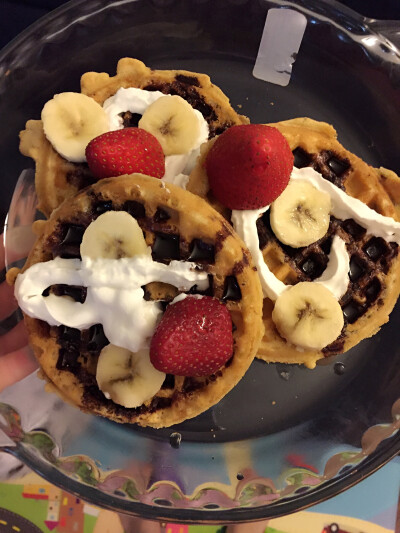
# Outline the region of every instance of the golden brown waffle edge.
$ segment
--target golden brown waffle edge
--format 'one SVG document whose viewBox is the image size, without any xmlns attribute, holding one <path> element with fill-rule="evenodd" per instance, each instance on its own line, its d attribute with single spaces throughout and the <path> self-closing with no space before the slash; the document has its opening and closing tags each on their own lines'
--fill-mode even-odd
<svg viewBox="0 0 400 533">
<path fill-rule="evenodd" d="M 234 273 L 241 290 L 241 301 L 226 301 L 235 326 L 234 337 L 235 348 L 232 359 L 218 372 L 209 378 L 188 379 L 176 377 L 173 389 L 162 390 L 140 410 L 120 408 L 105 398 L 101 398 L 102 393 L 93 393 L 94 377 L 90 376 L 89 363 L 77 373 L 57 368 L 60 344 L 56 329 L 37 319 L 25 316 L 30 342 L 41 367 L 43 377 L 65 398 L 85 411 L 101 415 L 119 422 L 137 423 L 144 426 L 163 427 L 178 423 L 199 414 L 219 401 L 240 380 L 253 360 L 263 333 L 261 287 L 248 250 L 225 220 L 206 203 L 190 193 L 172 185 L 167 186 L 159 180 L 140 175 L 133 175 L 103 180 L 63 203 L 40 228 L 41 232 L 23 270 L 36 263 L 52 259 L 49 243 L 53 243 L 61 224 L 88 222 L 93 216 L 93 207 L 98 200 L 110 202 L 118 209 L 126 200 L 142 202 L 146 210 L 146 218 L 141 222 L 149 245 L 152 241 L 154 231 L 161 229 L 162 224 L 154 222 L 154 215 L 159 207 L 166 209 L 171 213 L 171 221 L 164 222 L 165 230 L 178 232 L 183 242 L 189 242 L 198 237 L 217 244 L 216 262 L 207 266 L 207 271 L 214 277 L 214 296 L 221 298 L 226 277 Z M 15 271 L 10 277 L 10 282 L 15 276 Z"/>
<path fill-rule="evenodd" d="M 116 75 L 111 77 L 108 73 L 88 72 L 81 76 L 81 92 L 91 97 L 101 104 L 120 88 L 134 87 L 160 91 L 166 94 L 178 94 L 189 101 L 194 108 L 198 108 L 205 116 L 210 128 L 210 136 L 220 133 L 230 125 L 249 123 L 247 117 L 236 113 L 230 104 L 229 100 L 219 87 L 213 84 L 208 75 L 182 70 L 153 70 L 137 59 L 123 58 L 118 61 Z M 23 155 L 33 158 L 36 166 L 35 183 L 38 200 L 38 208 L 46 217 L 66 199 L 71 197 L 81 189 L 95 181 L 86 164 L 71 163 L 57 153 L 45 136 L 41 120 L 29 120 L 24 130 L 20 132 L 20 150 Z"/>
<path fill-rule="evenodd" d="M 383 168 L 375 169 L 347 150 L 338 142 L 336 131 L 331 125 L 304 117 L 270 124 L 280 130 L 287 140 L 292 151 L 299 149 L 313 156 L 312 164 L 316 170 L 328 172 L 327 160 L 331 157 L 348 161 L 349 168 L 341 185 L 349 195 L 359 199 L 380 214 L 399 220 L 400 210 L 400 179 L 394 172 Z M 314 368 L 318 360 L 330 355 L 347 351 L 364 339 L 376 334 L 382 325 L 387 322 L 400 293 L 400 259 L 398 255 L 392 259 L 388 274 L 379 273 L 378 277 L 382 284 L 383 289 L 377 301 L 368 307 L 367 311 L 352 324 L 346 324 L 342 346 L 329 352 L 304 350 L 290 344 L 279 336 L 271 317 L 274 302 L 265 297 L 263 313 L 265 333 L 256 357 L 269 362 L 277 362 L 293 364 L 303 364 L 310 368 Z M 204 164 L 208 152 L 215 139 L 203 145 L 199 160 L 189 179 L 188 190 L 204 198 L 228 219 L 231 213 L 215 199 L 210 191 Z M 263 251 L 264 259 L 276 276 L 287 283 L 294 283 L 299 280 L 298 274 L 293 268 L 278 243 L 272 242 Z"/>
</svg>

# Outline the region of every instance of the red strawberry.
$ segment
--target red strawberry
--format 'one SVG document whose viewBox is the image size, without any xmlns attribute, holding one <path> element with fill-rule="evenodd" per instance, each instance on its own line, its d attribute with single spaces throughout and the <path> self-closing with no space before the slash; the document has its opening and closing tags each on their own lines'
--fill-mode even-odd
<svg viewBox="0 0 400 533">
<path fill-rule="evenodd" d="M 286 139 L 277 129 L 269 126 L 256 124 L 232 126 L 219 136 L 208 153 L 205 164 L 211 190 L 216 198 L 226 207 L 240 210 L 261 208 L 273 202 L 287 186 L 293 166 L 293 155 Z"/>
<path fill-rule="evenodd" d="M 90 169 L 95 177 L 99 179 L 116 176 L 124 174 L 140 173 L 152 176 L 158 178 L 162 178 L 165 172 L 165 160 L 162 148 L 158 140 L 150 133 L 142 129 L 132 127 L 105 133 L 97 137 L 90 141 L 86 148 L 86 158 Z"/>
<path fill-rule="evenodd" d="M 153 336 L 150 347 L 150 359 L 155 368 L 165 373 L 183 376 L 206 376 L 214 373 L 229 360 L 233 352 L 232 324 L 230 315 L 226 307 L 216 299 L 208 296 L 197 298 L 193 296 L 189 296 L 184 299 L 168 306 Z"/>
</svg>

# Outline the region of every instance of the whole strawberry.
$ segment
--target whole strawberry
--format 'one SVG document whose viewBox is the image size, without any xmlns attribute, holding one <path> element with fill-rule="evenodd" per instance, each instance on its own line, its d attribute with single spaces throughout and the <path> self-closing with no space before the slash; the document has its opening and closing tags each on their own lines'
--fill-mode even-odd
<svg viewBox="0 0 400 533">
<path fill-rule="evenodd" d="M 232 356 L 233 348 L 232 324 L 230 314 L 224 305 L 214 298 L 207 296 L 200 298 L 189 296 L 184 299 L 168 306 L 153 336 L 150 347 L 150 359 L 155 368 L 168 374 L 195 377 L 211 375 L 223 366 Z"/>
<path fill-rule="evenodd" d="M 228 129 L 219 136 L 208 153 L 205 164 L 211 190 L 218 201 L 228 208 L 240 210 L 249 209 L 258 209 L 272 203 L 282 192 L 288 183 L 293 166 L 293 155 L 285 138 L 277 129 L 269 126 L 256 124 L 234 126 Z"/>
<path fill-rule="evenodd" d="M 111 131 L 103 134 L 90 141 L 86 148 L 86 158 L 90 169 L 94 176 L 99 179 L 133 173 L 140 173 L 152 176 L 158 178 L 162 178 L 165 172 L 165 160 L 162 148 L 158 140 L 151 133 L 139 128 L 126 128 L 121 130 Z"/>
</svg>

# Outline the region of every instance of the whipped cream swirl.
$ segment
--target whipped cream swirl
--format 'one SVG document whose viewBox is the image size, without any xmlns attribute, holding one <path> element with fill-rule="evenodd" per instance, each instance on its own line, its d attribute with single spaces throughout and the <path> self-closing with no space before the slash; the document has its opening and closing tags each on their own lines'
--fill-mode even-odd
<svg viewBox="0 0 400 533">
<path fill-rule="evenodd" d="M 328 193 L 331 198 L 332 206 L 331 213 L 337 218 L 343 220 L 351 218 L 367 230 L 367 233 L 384 239 L 389 242 L 395 242 L 400 244 L 400 223 L 389 217 L 384 216 L 378 213 L 359 200 L 350 196 L 333 184 L 325 179 L 311 167 L 307 167 L 300 169 L 294 168 L 290 180 L 306 180 L 319 190 Z M 274 275 L 265 263 L 262 252 L 259 247 L 259 242 L 256 224 L 258 218 L 268 210 L 269 206 L 256 210 L 232 210 L 232 222 L 236 231 L 247 245 L 255 261 L 259 274 L 263 290 L 265 296 L 275 301 L 282 292 L 289 287 Z M 314 281 L 322 284 L 331 291 L 338 300 L 346 292 L 349 282 L 348 276 L 350 260 L 345 243 L 337 234 L 333 239 L 327 267 L 321 276 Z"/>
<path fill-rule="evenodd" d="M 98 323 L 103 325 L 105 335 L 111 343 L 135 352 L 148 345 L 162 311 L 158 302 L 144 300 L 142 286 L 153 281 L 159 281 L 173 285 L 181 290 L 189 290 L 195 283 L 200 290 L 208 288 L 207 272 L 195 270 L 196 265 L 180 261 L 173 261 L 168 265 L 154 262 L 149 254 L 129 258 L 113 259 L 91 259 L 85 256 L 82 260 L 57 258 L 43 263 L 36 263 L 16 278 L 15 295 L 22 310 L 29 316 L 43 320 L 53 326 L 63 325 L 82 330 Z M 87 295 L 84 303 L 77 302 L 67 297 L 51 294 L 43 297 L 43 290 L 55 284 L 77 285 L 87 287 Z"/>
</svg>

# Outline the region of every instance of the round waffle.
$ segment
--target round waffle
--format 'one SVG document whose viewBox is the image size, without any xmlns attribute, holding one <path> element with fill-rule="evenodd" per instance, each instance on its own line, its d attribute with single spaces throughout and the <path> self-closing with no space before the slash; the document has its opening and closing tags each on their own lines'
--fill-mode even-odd
<svg viewBox="0 0 400 533">
<path fill-rule="evenodd" d="M 105 73 L 87 72 L 81 77 L 81 92 L 91 97 L 102 105 L 106 99 L 113 95 L 121 88 L 135 87 L 152 91 L 160 91 L 166 94 L 179 95 L 190 103 L 193 108 L 201 112 L 209 126 L 210 138 L 220 133 L 232 125 L 247 123 L 247 118 L 235 112 L 224 93 L 212 83 L 208 75 L 181 70 L 152 70 L 137 59 L 123 58 L 118 62 L 116 75 L 112 77 Z M 41 120 L 29 120 L 26 125 L 26 129 L 20 133 L 20 149 L 21 153 L 34 159 L 36 164 L 36 190 L 38 198 L 38 209 L 47 216 L 67 198 L 71 197 L 79 190 L 95 182 L 87 164 L 69 162 L 56 152 L 44 134 Z M 126 126 L 130 125 L 128 116 L 123 118 Z"/>
<path fill-rule="evenodd" d="M 301 350 L 285 341 L 278 333 L 271 317 L 274 303 L 269 299 L 264 299 L 263 315 L 265 331 L 257 356 L 268 362 L 299 363 L 313 368 L 318 360 L 327 356 L 345 352 L 362 340 L 375 334 L 388 319 L 400 293 L 400 261 L 397 244 L 387 242 L 368 233 L 352 219 L 343 221 L 331 217 L 328 233 L 317 242 L 303 248 L 292 248 L 281 244 L 271 230 L 268 213 L 258 220 L 257 226 L 261 250 L 266 263 L 277 278 L 287 284 L 294 284 L 300 281 L 314 281 L 326 267 L 329 247 L 334 235 L 338 233 L 345 242 L 350 258 L 349 288 L 340 300 L 345 322 L 341 336 L 321 351 Z M 400 180 L 396 174 L 383 168 L 375 169 L 347 150 L 337 141 L 336 132 L 332 126 L 306 118 L 298 118 L 269 125 L 278 128 L 288 141 L 294 155 L 296 168 L 311 166 L 325 178 L 346 191 L 349 195 L 359 199 L 380 214 L 400 220 Z M 231 213 L 218 203 L 210 191 L 204 165 L 205 159 L 214 139 L 203 146 L 201 156 L 189 179 L 188 190 L 205 198 L 219 211 L 229 218 Z"/>
<path fill-rule="evenodd" d="M 63 397 L 83 410 L 104 416 L 118 422 L 137 423 L 144 426 L 165 427 L 196 416 L 218 402 L 242 377 L 253 360 L 263 333 L 261 287 L 248 250 L 223 217 L 202 200 L 182 189 L 142 175 L 134 175 L 105 179 L 79 193 L 56 209 L 47 221 L 40 221 L 37 227 L 39 237 L 29 256 L 23 271 L 36 263 L 48 261 L 58 256 L 79 257 L 80 239 L 67 239 L 66 235 L 71 235 L 71 230 L 80 235 L 99 214 L 110 210 L 127 211 L 135 217 L 144 233 L 147 244 L 152 248 L 153 259 L 168 264 L 171 258 L 186 261 L 207 273 L 209 280 L 208 294 L 217 298 L 225 304 L 231 315 L 233 326 L 234 349 L 231 359 L 215 374 L 205 377 L 183 377 L 167 375 L 163 386 L 148 402 L 137 408 L 126 408 L 109 401 L 98 388 L 95 375 L 98 356 L 101 350 L 108 342 L 99 324 L 81 332 L 77 339 L 66 326 L 51 326 L 39 319 L 25 316 L 30 342 L 41 368 L 43 375 Z M 166 306 L 178 293 L 178 289 L 165 283 L 153 282 L 144 287 L 146 299 L 162 300 Z M 16 279 L 17 270 L 9 271 L 9 282 Z M 168 240 L 173 245 L 172 252 L 168 245 Z"/>
</svg>

